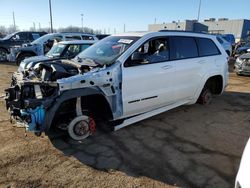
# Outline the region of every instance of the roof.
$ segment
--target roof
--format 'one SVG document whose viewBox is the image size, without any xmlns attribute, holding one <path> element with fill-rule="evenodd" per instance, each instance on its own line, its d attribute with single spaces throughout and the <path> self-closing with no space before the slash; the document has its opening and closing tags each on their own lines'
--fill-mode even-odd
<svg viewBox="0 0 250 188">
<path fill-rule="evenodd" d="M 149 33 L 154 33 L 152 32 L 147 32 L 144 31 L 140 32 L 127 32 L 119 34 L 115 34 L 111 36 L 128 36 L 141 37 Z"/>
<path fill-rule="evenodd" d="M 180 36 L 178 35 L 189 36 L 194 36 L 207 37 L 211 37 L 209 38 L 213 37 L 213 35 L 205 33 L 195 32 L 188 31 L 172 30 L 160 30 L 162 31 L 154 32 L 132 32 L 119 34 L 111 35 L 114 36 L 125 36 L 142 37 L 146 35 L 151 36 L 157 35 L 155 36 L 164 36 L 165 34 L 171 36 L 175 35 Z"/>
<path fill-rule="evenodd" d="M 64 41 L 58 42 L 61 44 L 93 44 L 97 41 L 95 40 L 70 40 L 68 41 Z"/>
<path fill-rule="evenodd" d="M 57 32 L 58 35 L 59 33 L 62 34 L 79 34 L 89 36 L 94 36 L 96 35 L 92 34 L 81 32 Z"/>
</svg>

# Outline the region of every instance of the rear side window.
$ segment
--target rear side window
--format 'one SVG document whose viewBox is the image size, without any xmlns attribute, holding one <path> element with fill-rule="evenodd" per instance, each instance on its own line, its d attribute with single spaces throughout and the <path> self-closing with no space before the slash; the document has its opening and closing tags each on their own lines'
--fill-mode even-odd
<svg viewBox="0 0 250 188">
<path fill-rule="evenodd" d="M 40 36 L 41 35 L 37 33 L 33 33 L 31 34 L 32 36 L 32 40 L 35 40 L 39 38 Z"/>
<path fill-rule="evenodd" d="M 94 40 L 94 38 L 95 37 L 91 36 L 82 35 L 82 40 Z"/>
<path fill-rule="evenodd" d="M 73 35 L 71 36 L 65 36 L 65 39 L 68 40 L 81 40 L 81 37 L 78 35 Z"/>
<path fill-rule="evenodd" d="M 198 57 L 198 51 L 196 43 L 194 38 L 190 37 L 182 37 L 176 36 L 178 37 L 171 37 L 171 42 L 170 47 L 171 47 L 170 51 L 171 55 L 171 60 L 175 60 L 189 58 L 193 58 Z"/>
<path fill-rule="evenodd" d="M 217 47 L 211 39 L 203 38 L 196 38 L 199 51 L 199 55 L 202 56 L 218 55 L 220 54 L 220 53 Z"/>
</svg>

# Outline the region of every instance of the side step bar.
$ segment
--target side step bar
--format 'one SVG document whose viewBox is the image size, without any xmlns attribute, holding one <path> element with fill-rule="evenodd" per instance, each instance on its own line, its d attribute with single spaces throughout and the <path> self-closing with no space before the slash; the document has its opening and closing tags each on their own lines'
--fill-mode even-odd
<svg viewBox="0 0 250 188">
<path fill-rule="evenodd" d="M 114 127 L 114 131 L 116 131 L 122 128 L 132 124 L 140 121 L 145 119 L 156 115 L 164 112 L 174 108 L 188 103 L 190 101 L 186 100 L 178 103 L 175 103 L 170 105 L 159 108 L 152 111 L 141 114 L 130 118 L 123 121 L 123 123 L 119 125 L 117 125 Z"/>
</svg>

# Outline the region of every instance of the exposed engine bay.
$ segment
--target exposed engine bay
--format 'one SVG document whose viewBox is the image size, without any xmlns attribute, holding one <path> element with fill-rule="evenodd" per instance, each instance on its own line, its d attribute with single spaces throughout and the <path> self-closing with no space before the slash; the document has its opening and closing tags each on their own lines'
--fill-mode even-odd
<svg viewBox="0 0 250 188">
<path fill-rule="evenodd" d="M 118 75 L 112 73 L 110 70 L 106 71 L 107 67 L 100 66 L 90 59 L 83 62 L 77 62 L 70 60 L 58 60 L 56 61 L 39 63 L 22 72 L 15 72 L 12 77 L 11 87 L 5 90 L 6 92 L 6 107 L 10 113 L 12 120 L 17 123 L 26 127 L 26 130 L 34 132 L 38 135 L 50 128 L 52 123 L 57 123 L 59 128 L 63 129 L 67 128 L 71 137 L 77 140 L 80 140 L 95 132 L 95 122 L 91 113 L 85 110 L 98 105 L 96 104 L 91 104 L 99 101 L 96 99 L 89 99 L 83 102 L 83 97 L 90 94 L 98 95 L 101 94 L 106 97 L 107 101 L 114 109 L 115 105 L 112 101 L 117 101 L 117 99 L 112 96 L 116 95 L 119 83 L 114 83 L 113 75 L 118 76 Z M 98 111 L 96 108 L 94 111 Z"/>
<path fill-rule="evenodd" d="M 29 68 L 23 71 L 23 79 L 29 80 L 46 81 L 54 82 L 55 81 L 62 78 L 66 78 L 72 76 L 85 73 L 89 71 L 93 68 L 99 66 L 95 64 L 94 63 L 86 65 L 87 64 L 81 64 L 73 62 L 75 61 L 69 60 L 55 60 L 57 61 L 47 62 L 42 62 L 37 64 L 33 67 L 29 67 Z"/>
</svg>

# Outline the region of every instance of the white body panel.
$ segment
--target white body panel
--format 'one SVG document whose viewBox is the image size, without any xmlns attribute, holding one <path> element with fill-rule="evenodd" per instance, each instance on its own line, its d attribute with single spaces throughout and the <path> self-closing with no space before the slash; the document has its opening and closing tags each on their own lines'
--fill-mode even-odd
<svg viewBox="0 0 250 188">
<path fill-rule="evenodd" d="M 173 81 L 175 77 L 175 70 L 173 65 L 171 65 L 171 62 L 163 62 L 161 63 L 151 64 L 139 66 L 123 68 L 122 76 L 123 80 L 122 94 L 123 100 L 123 106 L 124 116 L 128 116 L 146 112 L 159 107 L 164 106 L 174 101 L 174 86 Z"/>
<path fill-rule="evenodd" d="M 225 51 L 217 40 L 215 36 L 192 33 L 168 32 L 170 33 L 158 32 L 154 33 L 147 33 L 144 37 L 141 33 L 136 34 L 143 37 L 140 39 L 117 60 L 122 63 L 122 94 L 123 116 L 117 119 L 133 117 L 131 121 L 127 118 L 122 125 L 118 125 L 118 127 L 122 127 L 152 116 L 152 112 L 155 115 L 162 112 L 184 104 L 191 104 L 196 102 L 207 80 L 212 76 L 221 75 L 223 79 L 223 91 L 227 84 L 228 74 L 227 55 Z M 170 36 L 180 36 L 201 37 L 208 38 L 214 41 L 221 54 L 209 56 L 162 62 L 129 67 L 124 67 L 124 63 L 138 47 L 148 40 L 155 37 L 167 37 Z"/>
<path fill-rule="evenodd" d="M 245 147 L 242 157 L 238 173 L 236 179 L 235 184 L 235 188 L 249 188 L 250 186 L 250 178 L 249 180 L 250 174 L 250 140 L 249 138 L 247 145 Z"/>
</svg>

